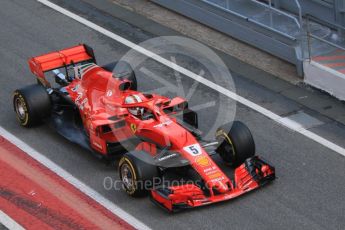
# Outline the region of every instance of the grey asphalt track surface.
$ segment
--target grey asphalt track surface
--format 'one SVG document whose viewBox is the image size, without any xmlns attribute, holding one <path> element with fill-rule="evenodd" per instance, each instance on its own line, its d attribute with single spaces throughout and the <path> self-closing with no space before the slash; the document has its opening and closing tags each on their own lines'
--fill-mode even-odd
<svg viewBox="0 0 345 230">
<path fill-rule="evenodd" d="M 15 118 L 12 106 L 12 93 L 16 88 L 35 83 L 26 62 L 28 57 L 85 42 L 94 48 L 99 63 L 103 64 L 118 59 L 127 52 L 128 48 L 32 0 L 1 0 L 0 7 L 0 125 L 52 160 L 70 173 L 143 222 L 154 229 L 237 229 L 343 229 L 345 225 L 345 158 L 321 145 L 303 136 L 289 130 L 245 106 L 237 105 L 236 118 L 246 123 L 252 131 L 257 147 L 257 152 L 276 167 L 278 179 L 268 186 L 235 200 L 188 211 L 173 215 L 168 214 L 150 202 L 148 198 L 136 199 L 129 197 L 122 191 L 104 189 L 103 182 L 106 177 L 117 179 L 116 167 L 108 165 L 94 157 L 85 150 L 69 142 L 45 125 L 27 130 L 19 126 Z M 271 91 L 233 73 L 237 93 L 264 106 L 279 114 L 288 114 L 294 111 L 303 110 L 323 123 L 311 129 L 340 145 L 344 145 L 344 127 L 313 111 L 308 111 L 299 104 L 282 96 L 277 96 Z M 110 16 L 98 14 L 95 8 L 87 16 L 116 33 L 134 42 L 140 42 L 154 36 L 148 33 Z M 209 88 L 200 86 L 191 100 L 191 106 L 218 99 L 219 95 Z M 172 83 L 176 81 L 173 70 L 155 63 L 148 63 L 151 71 Z M 138 76 L 139 90 L 153 90 L 162 86 L 149 76 L 142 73 Z M 214 120 L 214 111 L 219 108 L 217 102 L 214 109 L 200 110 L 200 119 L 204 128 L 212 125 Z M 77 6 L 86 11 L 90 10 L 82 4 Z M 190 87 L 190 83 L 187 79 L 184 83 L 186 88 Z"/>
</svg>

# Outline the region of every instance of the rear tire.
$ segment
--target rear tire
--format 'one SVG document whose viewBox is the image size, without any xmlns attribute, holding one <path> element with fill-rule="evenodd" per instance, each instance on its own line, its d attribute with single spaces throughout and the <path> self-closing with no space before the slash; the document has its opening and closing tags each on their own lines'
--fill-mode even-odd
<svg viewBox="0 0 345 230">
<path fill-rule="evenodd" d="M 255 144 L 251 133 L 249 129 L 246 125 L 239 121 L 234 121 L 233 123 L 229 123 L 222 126 L 217 130 L 216 134 L 216 138 L 220 144 L 216 150 L 225 162 L 229 164 L 233 167 L 236 167 L 243 163 L 246 159 L 255 155 Z"/>
<path fill-rule="evenodd" d="M 153 180 L 158 174 L 157 167 L 142 160 L 137 157 L 139 152 L 127 152 L 120 160 L 118 169 L 120 178 L 123 184 L 124 189 L 129 196 L 136 197 L 141 197 L 147 195 L 148 191 L 153 185 Z M 140 152 L 139 154 L 147 154 L 144 152 Z"/>
<path fill-rule="evenodd" d="M 17 116 L 17 119 L 22 126 L 27 127 L 31 127 L 36 125 L 40 123 L 46 117 L 50 115 L 51 109 L 51 105 L 50 98 L 44 87 L 40 85 L 36 84 L 35 85 L 31 85 L 15 91 L 13 97 L 13 102 L 14 110 Z"/>
</svg>

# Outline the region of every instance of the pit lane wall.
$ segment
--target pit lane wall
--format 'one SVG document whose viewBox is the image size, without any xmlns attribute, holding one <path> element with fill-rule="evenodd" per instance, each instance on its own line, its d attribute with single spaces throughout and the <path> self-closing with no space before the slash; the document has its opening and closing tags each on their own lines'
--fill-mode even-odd
<svg viewBox="0 0 345 230">
<path fill-rule="evenodd" d="M 345 19 L 341 15 L 339 9 L 345 4 L 345 0 L 275 0 L 273 9 L 269 3 L 274 1 L 264 0 L 243 0 L 239 1 L 223 0 L 151 0 L 151 1 L 224 33 L 228 35 L 265 51 L 286 61 L 295 65 L 299 76 L 304 79 L 304 82 L 319 89 L 329 93 L 340 100 L 345 100 L 345 84 L 344 80 L 345 68 L 345 41 L 341 38 L 345 33 Z M 318 63 L 314 61 L 315 57 L 319 59 L 326 58 L 330 58 L 324 63 Z M 338 49 L 344 51 L 344 54 L 339 54 Z M 334 60 L 335 57 L 341 57 L 341 60 Z M 336 68 L 328 68 L 332 66 Z"/>
<path fill-rule="evenodd" d="M 313 26 L 308 17 L 307 20 L 307 45 L 308 49 L 307 54 L 309 57 L 303 62 L 304 80 L 305 83 L 322 90 L 343 101 L 345 101 L 345 42 L 344 38 L 345 30 L 344 26 L 333 24 L 334 28 L 329 28 L 325 33 L 321 34 L 311 29 Z"/>
<path fill-rule="evenodd" d="M 320 89 L 324 91 L 341 100 L 345 101 L 345 75 L 338 71 L 323 65 L 315 61 L 311 60 L 307 60 L 303 62 L 304 72 L 304 82 L 312 86 Z"/>
</svg>

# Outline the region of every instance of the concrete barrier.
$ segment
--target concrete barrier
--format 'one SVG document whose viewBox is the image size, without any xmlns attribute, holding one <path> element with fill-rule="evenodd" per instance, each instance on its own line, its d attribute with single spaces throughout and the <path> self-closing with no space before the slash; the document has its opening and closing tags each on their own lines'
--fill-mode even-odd
<svg viewBox="0 0 345 230">
<path fill-rule="evenodd" d="M 311 61 L 308 60 L 303 62 L 304 70 L 304 82 L 312 86 L 320 89 L 328 93 L 341 100 L 345 101 L 345 74 L 344 74 L 333 69 L 311 60 Z"/>
</svg>

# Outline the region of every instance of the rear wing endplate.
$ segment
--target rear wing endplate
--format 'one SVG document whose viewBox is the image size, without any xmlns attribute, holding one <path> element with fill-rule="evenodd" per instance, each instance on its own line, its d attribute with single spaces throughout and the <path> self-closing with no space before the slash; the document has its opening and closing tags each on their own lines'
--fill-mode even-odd
<svg viewBox="0 0 345 230">
<path fill-rule="evenodd" d="M 33 57 L 28 60 L 28 62 L 31 72 L 38 77 L 41 82 L 49 85 L 46 79 L 44 73 L 56 69 L 64 67 L 66 68 L 71 65 L 74 65 L 79 63 L 88 61 L 96 63 L 96 61 L 93 50 L 92 48 L 84 44 L 80 45 L 58 51 L 53 52 L 39 56 Z"/>
</svg>

